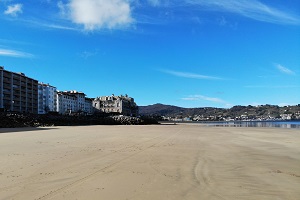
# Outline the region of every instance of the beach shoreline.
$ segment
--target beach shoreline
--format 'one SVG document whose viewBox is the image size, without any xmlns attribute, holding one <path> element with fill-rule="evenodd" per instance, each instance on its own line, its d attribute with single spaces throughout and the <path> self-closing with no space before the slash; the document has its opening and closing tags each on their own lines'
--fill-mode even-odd
<svg viewBox="0 0 300 200">
<path fill-rule="evenodd" d="M 241 127 L 209 127 L 195 124 L 163 125 L 115 126 L 77 126 L 34 128 L 0 129 L 0 199 L 93 199 L 229 199 L 300 199 L 300 176 L 300 129 L 263 128 Z"/>
</svg>

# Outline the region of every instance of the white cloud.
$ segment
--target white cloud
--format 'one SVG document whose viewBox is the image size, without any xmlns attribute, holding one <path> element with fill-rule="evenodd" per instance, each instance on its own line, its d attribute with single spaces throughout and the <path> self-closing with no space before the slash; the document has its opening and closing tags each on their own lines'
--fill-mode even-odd
<svg viewBox="0 0 300 200">
<path fill-rule="evenodd" d="M 70 20 L 74 23 L 78 24 L 83 25 L 85 30 L 89 31 L 106 28 L 109 29 L 123 28 L 129 25 L 133 22 L 133 18 L 131 16 L 131 10 L 129 0 L 70 0 L 70 2 L 65 5 L 61 2 L 58 3 L 58 6 L 63 14 L 67 14 Z"/>
<path fill-rule="evenodd" d="M 190 4 L 197 5 L 208 8 L 213 10 L 230 12 L 242 15 L 242 16 L 250 18 L 255 20 L 272 23 L 283 24 L 295 24 L 299 25 L 300 21 L 299 16 L 295 16 L 287 12 L 282 11 L 264 4 L 257 0 L 208 0 L 184 0 Z"/>
<path fill-rule="evenodd" d="M 18 14 L 24 12 L 22 11 L 23 5 L 21 4 L 13 4 L 15 5 L 11 5 L 6 8 L 8 9 L 4 11 L 4 14 L 13 16 L 17 16 Z"/>
<path fill-rule="evenodd" d="M 24 52 L 14 50 L 6 49 L 0 49 L 0 56 L 15 57 L 31 58 L 34 57 L 32 54 Z"/>
<path fill-rule="evenodd" d="M 276 64 L 276 68 L 281 72 L 289 75 L 295 75 L 295 72 L 279 64 Z"/>
<path fill-rule="evenodd" d="M 172 75 L 179 77 L 189 78 L 194 79 L 199 79 L 216 80 L 222 80 L 222 78 L 212 76 L 208 76 L 199 74 L 190 73 L 186 72 L 182 72 L 169 70 L 161 70 L 162 72 Z"/>
</svg>

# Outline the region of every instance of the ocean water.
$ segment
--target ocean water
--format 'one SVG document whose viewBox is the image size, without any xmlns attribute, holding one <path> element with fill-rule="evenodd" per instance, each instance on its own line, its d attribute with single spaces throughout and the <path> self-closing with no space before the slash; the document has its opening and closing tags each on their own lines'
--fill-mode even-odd
<svg viewBox="0 0 300 200">
<path fill-rule="evenodd" d="M 221 126 L 226 127 L 224 126 L 231 127 L 268 127 L 287 128 L 300 128 L 300 121 L 233 121 L 231 122 L 199 122 L 197 123 L 205 124 L 208 126 Z"/>
<path fill-rule="evenodd" d="M 204 122 L 202 121 L 175 121 L 170 121 L 167 123 L 188 123 L 199 124 L 208 126 L 221 127 L 267 127 L 286 128 L 299 128 L 300 130 L 300 120 L 298 121 L 221 121 L 217 122 L 209 121 Z M 167 121 L 161 121 L 161 123 L 165 123 Z"/>
</svg>

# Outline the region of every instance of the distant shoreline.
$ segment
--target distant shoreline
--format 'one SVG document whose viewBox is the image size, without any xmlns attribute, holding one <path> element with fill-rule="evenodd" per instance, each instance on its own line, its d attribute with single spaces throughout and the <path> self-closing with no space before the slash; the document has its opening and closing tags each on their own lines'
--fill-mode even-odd
<svg viewBox="0 0 300 200">
<path fill-rule="evenodd" d="M 269 127 L 288 128 L 300 128 L 300 120 L 261 120 L 245 121 L 241 121 L 235 120 L 237 121 L 159 121 L 159 123 L 164 124 L 196 124 L 210 126 L 222 126 L 224 127 L 228 126 L 233 127 Z"/>
</svg>

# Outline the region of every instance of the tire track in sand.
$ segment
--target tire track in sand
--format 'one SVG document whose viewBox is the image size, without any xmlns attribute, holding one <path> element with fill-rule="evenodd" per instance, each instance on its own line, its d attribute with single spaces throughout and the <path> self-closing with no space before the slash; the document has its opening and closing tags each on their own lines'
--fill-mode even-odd
<svg viewBox="0 0 300 200">
<path fill-rule="evenodd" d="M 193 174 L 194 178 L 196 182 L 200 187 L 202 192 L 204 192 L 208 193 L 209 196 L 213 196 L 217 198 L 217 199 L 221 199 L 226 200 L 221 194 L 219 194 L 213 185 L 214 180 L 211 177 L 211 172 L 213 161 L 205 156 L 205 153 L 200 157 L 198 154 L 196 164 L 194 165 Z"/>
</svg>

